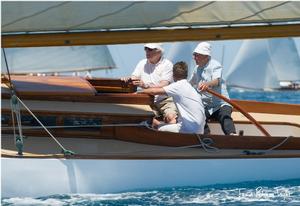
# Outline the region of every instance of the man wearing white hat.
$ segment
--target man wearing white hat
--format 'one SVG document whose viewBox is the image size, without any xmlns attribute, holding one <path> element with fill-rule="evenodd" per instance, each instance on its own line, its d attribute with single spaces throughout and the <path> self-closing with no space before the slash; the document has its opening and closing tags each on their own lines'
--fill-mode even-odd
<svg viewBox="0 0 300 206">
<path fill-rule="evenodd" d="M 133 84 L 138 86 L 143 89 L 150 88 L 160 88 L 169 85 L 173 80 L 173 64 L 167 59 L 163 57 L 163 49 L 161 43 L 148 43 L 144 45 L 144 49 L 146 54 L 146 59 L 141 60 L 137 65 L 130 78 L 123 78 L 123 80 L 127 81 L 131 79 Z M 165 95 L 156 95 L 154 99 L 154 110 L 157 117 L 162 113 L 165 123 L 176 123 L 177 114 L 177 110 L 172 98 Z M 161 123 L 154 119 L 153 122 L 155 126 Z"/>
<path fill-rule="evenodd" d="M 204 91 L 209 88 L 222 95 L 229 98 L 225 82 L 222 78 L 222 65 L 217 61 L 211 58 L 211 47 L 210 43 L 206 42 L 202 42 L 198 44 L 193 53 L 193 56 L 197 66 L 194 71 L 190 80 L 190 82 L 198 91 L 201 95 L 205 108 L 206 117 L 206 121 L 210 119 L 215 119 L 219 121 L 223 130 L 224 134 L 229 135 L 236 134 L 235 126 L 231 117 L 232 109 L 231 105 L 220 99 Z M 205 133 L 210 133 L 209 127 L 206 122 L 205 129 Z"/>
</svg>

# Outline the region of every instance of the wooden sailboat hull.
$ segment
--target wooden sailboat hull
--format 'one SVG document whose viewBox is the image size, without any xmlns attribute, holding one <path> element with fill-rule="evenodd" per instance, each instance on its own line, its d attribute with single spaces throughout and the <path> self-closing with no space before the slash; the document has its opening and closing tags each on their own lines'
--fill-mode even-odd
<svg viewBox="0 0 300 206">
<path fill-rule="evenodd" d="M 127 90 L 118 82 L 113 89 L 116 93 L 101 93 L 107 90 L 107 85 L 102 85 L 100 81 L 91 81 L 81 88 L 90 92 L 81 94 L 79 89 L 75 93 L 67 88 L 57 93 L 54 87 L 45 94 L 28 87 L 18 93 L 26 105 L 39 117 L 46 117 L 47 121 L 51 123 L 49 130 L 65 148 L 74 152 L 73 156 L 65 156 L 61 153 L 61 149 L 41 128 L 33 128 L 37 126 L 32 118 L 27 119 L 28 113 L 23 106 L 19 107 L 22 116 L 27 117 L 22 121 L 24 138 L 23 156 L 17 155 L 12 129 L 9 97 L 9 93 L 2 93 L 2 114 L 4 118 L 2 133 L 2 197 L 31 196 L 42 196 L 55 194 L 76 193 L 108 193 L 140 189 L 185 186 L 199 186 L 261 180 L 279 180 L 300 178 L 300 106 L 246 101 L 235 101 L 254 116 L 266 129 L 273 137 L 266 137 L 237 112 L 232 113 L 239 136 L 224 136 L 218 123 L 210 121 L 211 135 L 182 134 L 167 132 L 162 132 L 151 129 L 141 122 L 151 120 L 153 116 L 150 106 L 151 100 L 148 96 L 129 93 L 119 93 Z M 75 121 L 82 123 L 97 123 L 95 127 L 76 127 Z M 94 87 L 99 92 L 94 94 Z M 38 82 L 43 84 L 42 79 Z"/>
<path fill-rule="evenodd" d="M 182 153 L 171 147 L 167 153 L 157 152 L 158 147 L 167 151 L 167 146 L 152 146 L 139 136 L 134 139 L 121 131 L 118 136 L 114 135 L 115 130 L 110 128 L 97 133 L 76 130 L 72 132 L 64 130 L 56 134 L 65 146 L 75 146 L 76 151 L 85 152 L 82 156 L 74 155 L 79 159 L 66 159 L 60 155 L 53 155 L 54 151 L 50 143 L 43 138 L 40 131 L 23 142 L 32 142 L 37 144 L 24 144 L 24 150 L 33 154 L 24 153 L 24 157 L 19 157 L 9 150 L 13 140 L 10 135 L 2 145 L 2 197 L 33 196 L 40 196 L 52 194 L 77 193 L 103 193 L 145 188 L 179 186 L 198 186 L 219 183 L 228 183 L 257 180 L 278 180 L 290 178 L 299 178 L 300 168 L 298 152 L 291 149 L 293 143 L 289 142 L 289 147 L 283 151 L 268 155 L 241 155 L 241 150 L 230 151 L 219 154 L 208 155 L 205 151 L 195 148 L 190 148 Z M 81 18 L 74 18 L 63 11 L 72 11 L 79 6 L 71 3 L 55 8 L 56 13 L 49 23 L 48 12 L 42 13 L 38 10 L 44 6 L 51 9 L 52 3 L 42 3 L 34 7 L 18 2 L 12 4 L 4 4 L 3 26 L 4 32 L 4 47 L 29 46 L 89 45 L 98 44 L 156 42 L 174 40 L 225 39 L 292 36 L 299 35 L 299 24 L 292 25 L 287 22 L 298 20 L 290 11 L 290 7 L 298 8 L 297 3 L 287 3 L 280 5 L 273 3 L 267 4 L 268 8 L 274 8 L 273 16 L 267 18 L 271 24 L 267 26 L 259 26 L 267 21 L 259 16 L 264 10 L 265 6 L 255 2 L 254 16 L 249 20 L 242 17 L 247 16 L 249 5 L 238 3 L 237 8 L 242 12 L 234 17 L 237 27 L 224 27 L 224 23 L 232 18 L 232 12 L 227 9 L 228 3 L 221 4 L 209 3 L 204 16 L 195 20 L 194 12 L 188 15 L 187 5 L 164 3 L 172 6 L 168 10 L 162 5 L 150 5 L 166 11 L 149 23 L 143 22 L 144 30 L 140 30 L 140 26 L 135 23 L 137 13 L 148 5 L 136 5 L 122 12 L 117 12 L 117 17 L 113 16 L 113 11 L 120 7 L 120 3 L 111 6 L 111 10 L 107 10 L 107 6 L 96 4 L 84 7 L 86 11 L 78 10 Z M 85 103 L 78 108 L 90 109 L 86 103 L 99 103 L 148 104 L 150 98 L 146 97 L 137 99 L 133 94 L 103 94 L 99 91 L 107 91 L 107 85 L 100 85 L 86 82 L 79 85 L 65 86 L 64 81 L 60 84 L 45 82 L 41 79 L 33 84 L 28 85 L 25 77 L 19 85 L 12 79 L 17 94 L 22 100 L 51 101 Z M 152 116 L 144 113 L 135 120 L 136 114 L 117 115 L 104 112 L 71 111 L 61 110 L 55 104 L 55 111 L 49 111 L 49 107 L 35 110 L 30 107 L 34 112 L 43 115 L 53 114 L 56 118 L 53 125 L 62 125 L 66 117 L 95 117 L 100 114 L 102 124 L 121 123 L 127 117 L 133 123 L 146 120 Z M 107 25 L 107 21 L 82 24 L 87 9 L 95 20 L 104 12 L 111 12 L 109 19 L 117 24 Z M 174 10 L 183 11 L 186 18 L 178 22 L 177 18 L 165 19 L 165 14 L 174 14 Z M 121 155 L 111 155 L 99 157 L 101 151 L 110 152 L 118 146 L 118 150 L 126 148 Z M 292 121 L 292 132 L 279 136 L 291 135 L 299 137 L 297 122 Z M 23 18 L 24 24 L 19 24 L 19 14 L 37 13 L 29 18 Z M 221 12 L 222 19 L 209 18 L 211 10 Z M 121 13 L 127 20 L 121 30 L 119 22 L 115 21 Z M 190 12 L 203 7 L 202 2 L 198 4 L 191 2 Z M 109 87 L 108 91 L 131 91 L 121 85 L 118 89 Z M 253 134 L 251 129 L 245 130 L 246 141 Z M 162 137 L 163 145 L 176 144 L 169 140 Z M 277 22 L 280 16 L 284 25 L 273 25 L 272 22 Z M 155 137 L 150 141 L 155 145 L 161 145 Z M 175 143 L 185 145 L 181 136 L 176 138 L 179 142 Z M 139 149 L 146 149 L 151 150 L 144 154 L 140 154 Z M 198 28 L 203 22 L 207 22 L 207 28 Z M 97 142 L 97 134 L 110 139 L 101 139 Z M 40 90 L 41 86 L 47 86 L 47 93 Z M 7 127 L 12 126 L 11 120 L 7 118 Z M 118 141 L 109 146 L 105 141 Z M 106 28 L 110 31 L 95 30 L 95 28 Z M 222 145 L 237 145 L 223 141 Z M 6 98 L 10 96 L 9 92 L 1 95 Z M 186 141 L 197 141 L 194 136 Z M 215 139 L 219 134 L 217 130 L 211 130 L 215 132 Z M 150 9 L 146 16 L 153 16 Z M 91 156 L 96 153 L 97 157 L 91 160 Z M 78 16 L 78 12 L 67 12 L 73 14 Z M 292 111 L 286 108 L 283 114 L 287 115 L 286 111 Z M 284 132 L 289 131 L 289 127 L 285 127 Z M 261 134 L 254 134 L 255 137 L 261 137 Z M 20 12 L 11 12 L 17 8 Z M 129 155 L 124 153 L 129 152 L 136 153 Z M 65 22 L 75 22 L 72 25 Z M 48 106 L 54 105 L 48 101 Z M 263 145 L 269 147 L 268 142 Z M 62 17 L 67 21 L 61 21 Z M 162 28 L 158 30 L 150 28 Z M 36 152 L 42 153 L 37 156 Z M 280 141 L 285 139 L 276 139 Z"/>
<path fill-rule="evenodd" d="M 196 137 L 186 136 L 188 141 L 195 141 L 197 147 L 189 146 L 190 142 L 180 142 L 183 138 L 174 133 L 167 135 L 172 135 L 174 139 L 173 143 L 179 142 L 181 146 L 160 146 L 173 141 L 163 142 L 169 137 L 158 136 L 154 130 L 150 137 L 141 132 L 140 128 L 137 132 L 144 135 L 140 140 L 141 136 L 132 136 L 128 134 L 118 139 L 76 138 L 59 138 L 59 141 L 67 148 L 77 153 L 71 156 L 65 156 L 61 154 L 54 154 L 60 152 L 59 147 L 50 139 L 46 137 L 26 137 L 23 156 L 18 156 L 16 151 L 7 150 L 3 148 L 13 149 L 14 147 L 11 135 L 5 135 L 2 139 L 2 197 L 16 197 L 24 196 L 37 197 L 58 194 L 81 193 L 108 193 L 168 187 L 193 186 L 203 186 L 207 185 L 237 183 L 247 181 L 272 180 L 282 180 L 300 178 L 300 159 L 299 138 L 289 139 L 297 142 L 287 142 L 275 150 L 265 150 L 272 147 L 274 139 L 270 138 L 270 142 L 263 137 L 259 137 L 262 141 L 257 141 L 256 137 L 234 137 L 229 137 L 210 136 L 215 142 L 212 146 L 216 148 L 201 147 Z M 277 137 L 280 143 L 283 138 Z"/>
</svg>

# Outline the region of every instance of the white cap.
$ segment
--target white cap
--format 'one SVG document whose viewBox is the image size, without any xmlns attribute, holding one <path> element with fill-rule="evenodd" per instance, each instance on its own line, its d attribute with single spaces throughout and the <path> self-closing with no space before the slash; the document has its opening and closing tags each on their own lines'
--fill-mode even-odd
<svg viewBox="0 0 300 206">
<path fill-rule="evenodd" d="M 163 52 L 162 43 L 148 43 L 143 46 L 151 49 L 157 49 Z"/>
<path fill-rule="evenodd" d="M 210 43 L 206 42 L 202 42 L 198 44 L 194 51 L 194 53 L 198 53 L 199 54 L 211 56 L 211 47 Z"/>
</svg>

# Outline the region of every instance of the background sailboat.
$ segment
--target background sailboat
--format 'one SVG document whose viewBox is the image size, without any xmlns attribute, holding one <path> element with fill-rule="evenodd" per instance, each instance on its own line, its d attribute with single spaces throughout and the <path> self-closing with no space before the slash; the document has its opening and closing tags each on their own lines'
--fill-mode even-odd
<svg viewBox="0 0 300 206">
<path fill-rule="evenodd" d="M 51 74 L 65 72 L 78 72 L 95 70 L 106 69 L 111 69 L 115 67 L 115 63 L 107 47 L 108 46 L 67 46 L 63 47 L 45 47 L 33 48 L 35 47 L 27 48 L 11 48 L 5 49 L 6 56 L 8 65 L 10 70 L 10 73 L 15 74 L 26 74 L 31 73 L 35 74 L 40 73 L 46 74 L 45 73 Z M 7 73 L 4 57 L 3 51 L 1 52 L 2 64 L 1 62 L 2 73 Z"/>
<path fill-rule="evenodd" d="M 280 82 L 287 82 L 292 83 L 300 81 L 300 59 L 294 40 L 291 38 L 282 39 L 280 39 L 245 40 L 242 45 L 228 72 L 225 75 L 228 86 L 252 89 L 262 89 L 262 90 L 279 89 L 284 85 Z"/>
<path fill-rule="evenodd" d="M 189 74 L 191 74 L 191 70 L 192 72 L 195 66 L 195 62 L 193 58 L 193 51 L 199 42 L 176 42 L 171 45 L 166 55 L 167 59 L 169 59 L 174 64 L 179 61 L 184 61 L 188 64 L 189 68 Z"/>
</svg>

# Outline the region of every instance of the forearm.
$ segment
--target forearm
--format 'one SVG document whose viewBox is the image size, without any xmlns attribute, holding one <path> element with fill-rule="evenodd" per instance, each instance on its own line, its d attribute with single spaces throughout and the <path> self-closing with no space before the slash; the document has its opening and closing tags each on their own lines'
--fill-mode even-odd
<svg viewBox="0 0 300 206">
<path fill-rule="evenodd" d="M 152 84 L 147 85 L 151 88 L 161 88 L 170 84 L 170 82 L 166 80 L 162 80 L 164 81 L 160 81 L 159 84 L 156 85 Z"/>
<path fill-rule="evenodd" d="M 199 83 L 198 88 L 200 91 L 204 91 L 208 89 L 208 88 L 212 88 L 218 86 L 219 84 L 219 79 L 214 79 L 214 80 L 207 82 L 203 82 Z"/>
<path fill-rule="evenodd" d="M 215 79 L 211 81 L 207 82 L 206 83 L 208 87 L 212 87 L 219 86 L 219 78 L 217 79 Z"/>
<path fill-rule="evenodd" d="M 150 94 L 148 95 L 161 95 L 166 94 L 166 93 L 163 88 L 149 88 L 147 89 L 142 90 L 138 93 Z"/>
</svg>

